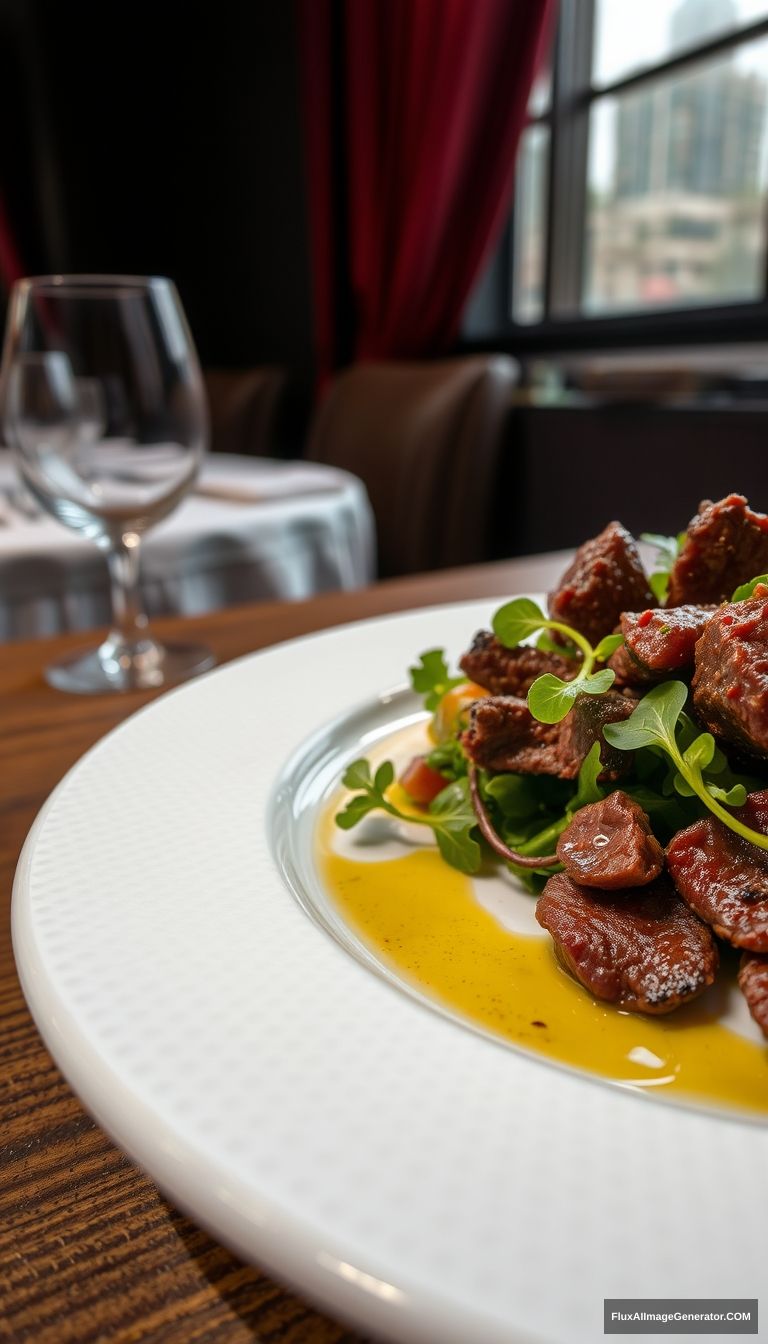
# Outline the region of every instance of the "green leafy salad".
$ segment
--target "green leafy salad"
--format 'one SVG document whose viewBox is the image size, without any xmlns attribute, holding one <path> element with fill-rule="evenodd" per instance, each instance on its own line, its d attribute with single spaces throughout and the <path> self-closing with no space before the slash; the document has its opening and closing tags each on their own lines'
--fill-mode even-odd
<svg viewBox="0 0 768 1344">
<path fill-rule="evenodd" d="M 615 780 L 600 761 L 601 741 L 594 741 L 574 780 L 553 775 L 493 772 L 477 768 L 466 754 L 461 739 L 467 725 L 468 703 L 447 726 L 441 707 L 468 679 L 450 672 L 443 650 L 433 649 L 422 654 L 410 671 L 411 684 L 432 716 L 434 746 L 422 760 L 434 780 L 433 797 L 417 807 L 401 809 L 391 795 L 397 771 L 389 760 L 374 771 L 366 760 L 357 760 L 346 769 L 342 783 L 353 794 L 336 817 L 337 826 L 349 830 L 374 810 L 429 827 L 445 861 L 466 874 L 477 874 L 483 862 L 486 841 L 534 894 L 540 892 L 547 878 L 560 869 L 554 854 L 558 839 L 580 807 L 599 801 L 619 788 L 643 808 L 657 837 L 664 845 L 674 833 L 708 812 L 764 851 L 768 848 L 768 837 L 751 829 L 729 811 L 744 804 L 748 792 L 765 787 L 765 781 L 734 770 L 710 732 L 702 732 L 687 711 L 689 685 L 674 678 L 655 684 L 640 697 L 628 718 L 603 725 L 602 739 L 618 752 L 632 753 L 626 772 Z M 532 599 L 521 597 L 502 605 L 491 622 L 496 639 L 510 650 L 537 639 L 536 647 L 574 660 L 575 677 L 565 680 L 549 671 L 538 677 L 528 691 L 527 704 L 533 719 L 543 724 L 558 724 L 569 714 L 578 695 L 603 696 L 613 685 L 616 673 L 605 663 L 623 642 L 622 634 L 610 634 L 593 647 L 580 632 L 546 615 Z M 662 564 L 653 579 L 656 599 L 664 599 L 664 582 L 679 547 L 679 539 L 651 538 L 662 555 Z M 739 588 L 732 600 L 746 600 L 765 575 Z"/>
</svg>

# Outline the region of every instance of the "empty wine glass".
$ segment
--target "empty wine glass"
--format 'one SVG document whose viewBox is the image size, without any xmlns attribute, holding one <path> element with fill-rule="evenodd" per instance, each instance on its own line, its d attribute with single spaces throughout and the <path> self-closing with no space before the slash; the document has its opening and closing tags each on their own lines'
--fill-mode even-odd
<svg viewBox="0 0 768 1344">
<path fill-rule="evenodd" d="M 65 525 L 92 540 L 105 554 L 111 581 L 114 625 L 101 646 L 46 668 L 47 681 L 60 689 L 81 692 L 145 689 L 178 682 L 213 665 L 213 655 L 200 645 L 160 645 L 149 633 L 138 589 L 140 542 L 146 530 L 173 510 L 194 482 L 206 446 L 207 422 L 204 392 L 196 353 L 175 287 L 167 279 L 107 276 L 48 276 L 18 281 L 11 296 L 2 366 L 2 401 L 6 436 L 26 485 L 39 504 Z"/>
</svg>

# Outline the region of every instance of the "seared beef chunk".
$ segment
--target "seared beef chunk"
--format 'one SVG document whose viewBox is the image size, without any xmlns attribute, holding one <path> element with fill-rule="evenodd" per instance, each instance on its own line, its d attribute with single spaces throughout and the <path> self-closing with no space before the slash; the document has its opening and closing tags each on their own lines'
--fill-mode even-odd
<svg viewBox="0 0 768 1344">
<path fill-rule="evenodd" d="M 747 601 L 724 606 L 715 611 L 706 625 L 695 651 L 694 702 L 699 717 L 710 731 L 756 756 L 768 759 L 768 594 L 768 590 L 760 586 L 756 591 L 759 595 Z"/>
<path fill-rule="evenodd" d="M 742 838 L 712 816 L 697 821 L 674 836 L 666 851 L 668 868 L 680 895 L 695 912 L 715 929 L 717 934 L 736 946 L 758 952 L 768 952 L 768 853 Z M 768 790 L 751 795 L 736 815 L 753 829 L 768 833 Z"/>
<path fill-rule="evenodd" d="M 475 637 L 471 647 L 460 660 L 460 668 L 472 681 L 495 695 L 509 695 L 525 699 L 532 683 L 542 674 L 551 673 L 567 681 L 576 676 L 579 664 L 574 660 L 526 646 L 508 649 L 489 631 L 480 631 Z"/>
<path fill-rule="evenodd" d="M 557 855 L 568 876 L 583 886 L 611 890 L 644 886 L 657 877 L 663 868 L 664 856 L 662 848 L 651 831 L 650 824 L 644 810 L 620 789 L 603 800 L 579 809 L 557 843 Z"/>
<path fill-rule="evenodd" d="M 695 997 L 713 982 L 718 963 L 716 946 L 708 928 L 681 901 L 664 875 L 636 892 L 610 893 L 586 889 L 561 872 L 549 879 L 535 909 L 537 921 L 551 933 L 560 959 L 593 996 L 630 1009 L 651 1013 L 666 1013 Z"/>
<path fill-rule="evenodd" d="M 739 985 L 746 999 L 752 1016 L 768 1038 L 768 957 L 750 953 L 743 953 L 738 978 Z"/>
<path fill-rule="evenodd" d="M 560 774 L 559 738 L 561 725 L 548 725 L 540 723 L 532 717 L 524 700 L 509 696 L 488 698 L 476 701 L 470 709 L 469 726 L 462 736 L 461 742 L 471 760 L 480 767 L 495 771 L 555 775 Z"/>
<path fill-rule="evenodd" d="M 581 765 L 596 741 L 600 742 L 600 757 L 603 768 L 600 778 L 604 780 L 616 780 L 632 768 L 632 754 L 612 747 L 604 740 L 602 731 L 605 724 L 622 721 L 629 717 L 636 707 L 636 702 L 610 689 L 604 694 L 593 696 L 583 694 L 578 696 L 572 709 L 559 726 L 561 730 L 560 739 L 562 760 L 572 763 L 568 773 L 561 772 L 563 778 L 575 778 Z"/>
<path fill-rule="evenodd" d="M 688 676 L 694 670 L 694 647 L 716 608 L 686 605 L 681 607 L 622 613 L 620 625 L 625 642 L 609 660 L 609 665 L 615 670 L 620 681 L 640 685 L 655 682 L 673 675 Z"/>
<path fill-rule="evenodd" d="M 588 541 L 579 548 L 571 565 L 563 576 L 557 590 L 549 595 L 549 612 L 551 617 L 575 628 L 594 644 L 615 629 L 622 611 L 635 610 L 656 606 L 656 601 L 649 587 L 636 544 L 630 534 L 617 522 L 611 522 L 599 536 Z"/>
<path fill-rule="evenodd" d="M 608 660 L 607 666 L 614 671 L 615 679 L 613 686 L 614 690 L 620 690 L 624 693 L 640 698 L 646 693 L 650 685 L 661 679 L 653 674 L 648 673 L 642 669 L 636 660 L 628 651 L 625 646 L 621 645 Z"/>
<path fill-rule="evenodd" d="M 737 586 L 762 573 L 768 572 L 768 517 L 750 509 L 744 496 L 733 494 L 716 503 L 706 500 L 699 505 L 699 511 L 689 525 L 685 542 L 671 572 L 667 602 L 672 608 L 687 603 L 717 603 L 729 599 Z"/>
<path fill-rule="evenodd" d="M 631 755 L 613 750 L 602 739 L 602 725 L 626 718 L 634 708 L 634 703 L 610 691 L 602 696 L 579 695 L 568 715 L 560 724 L 545 725 L 532 718 L 524 700 L 512 697 L 490 697 L 477 701 L 471 706 L 469 725 L 461 740 L 468 755 L 478 766 L 492 771 L 554 775 L 564 779 L 574 779 L 595 741 L 602 740 L 601 759 L 605 767 L 603 778 L 613 778 L 631 762 Z"/>
</svg>

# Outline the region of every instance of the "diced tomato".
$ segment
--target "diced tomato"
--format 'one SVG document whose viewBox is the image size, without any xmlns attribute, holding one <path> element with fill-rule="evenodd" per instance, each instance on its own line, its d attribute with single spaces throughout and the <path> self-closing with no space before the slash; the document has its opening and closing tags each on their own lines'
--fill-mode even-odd
<svg viewBox="0 0 768 1344">
<path fill-rule="evenodd" d="M 421 804 L 428 804 L 446 787 L 447 782 L 441 774 L 429 766 L 424 756 L 416 756 L 411 761 L 400 777 L 399 782 L 402 788 L 414 802 Z"/>
</svg>

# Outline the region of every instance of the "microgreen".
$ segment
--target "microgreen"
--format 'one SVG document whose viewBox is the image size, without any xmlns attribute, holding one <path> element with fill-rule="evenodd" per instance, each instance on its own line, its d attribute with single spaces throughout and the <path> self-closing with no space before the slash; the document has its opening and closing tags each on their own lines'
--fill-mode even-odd
<svg viewBox="0 0 768 1344">
<path fill-rule="evenodd" d="M 467 772 L 467 760 L 460 742 L 456 737 L 450 738 L 434 747 L 427 755 L 426 762 L 430 768 L 437 771 L 443 775 L 447 782 L 466 776 Z"/>
<path fill-rule="evenodd" d="M 577 696 L 583 693 L 597 695 L 607 691 L 615 679 L 615 673 L 607 667 L 593 673 L 594 663 L 605 661 L 624 640 L 620 634 L 607 635 L 595 649 L 580 632 L 562 622 L 548 618 L 532 599 L 518 598 L 507 603 L 495 613 L 492 624 L 494 632 L 501 643 L 510 648 L 516 648 L 523 640 L 543 631 L 554 630 L 580 651 L 582 660 L 575 678 L 567 681 L 551 673 L 545 673 L 532 684 L 528 693 L 527 701 L 530 712 L 538 721 L 550 724 L 560 722 L 569 712 Z"/>
<path fill-rule="evenodd" d="M 755 589 L 758 585 L 768 585 L 768 574 L 762 574 L 752 579 L 748 582 L 736 588 L 731 598 L 732 603 L 747 600 L 753 596 Z"/>
<path fill-rule="evenodd" d="M 481 860 L 481 850 L 473 834 L 478 822 L 470 800 L 468 779 L 464 778 L 449 783 L 431 803 L 427 812 L 416 814 L 403 812 L 385 796 L 395 777 L 394 766 L 388 760 L 379 766 L 373 776 L 368 760 L 360 759 L 348 766 L 342 781 L 346 788 L 356 791 L 335 819 L 337 825 L 345 831 L 354 827 L 371 811 L 380 810 L 402 821 L 430 826 L 443 858 L 452 866 L 467 874 L 478 872 Z"/>
<path fill-rule="evenodd" d="M 740 782 L 727 789 L 704 778 L 704 770 L 714 765 L 717 774 L 716 746 L 710 733 L 701 733 L 686 745 L 678 739 L 677 728 L 689 691 L 684 683 L 673 680 L 653 687 L 639 703 L 629 719 L 621 723 L 606 724 L 603 729 L 604 738 L 618 750 L 631 751 L 646 747 L 659 747 L 664 751 L 676 769 L 673 781 L 674 790 L 682 797 L 697 796 L 712 813 L 730 829 L 760 848 L 768 851 L 768 836 L 755 831 L 725 810 L 722 805 L 739 806 L 746 801 L 746 790 Z"/>
<path fill-rule="evenodd" d="M 602 800 L 606 795 L 606 790 L 598 783 L 599 777 L 603 770 L 600 754 L 600 743 L 596 740 L 581 765 L 578 776 L 576 792 L 569 801 L 566 807 L 569 817 L 582 807 Z"/>
<path fill-rule="evenodd" d="M 417 666 L 409 668 L 411 684 L 414 691 L 425 695 L 425 707 L 427 711 L 433 712 L 444 695 L 450 690 L 466 681 L 464 676 L 450 677 L 443 649 L 434 649 L 421 654 Z"/>
<path fill-rule="evenodd" d="M 675 538 L 653 533 L 642 533 L 640 539 L 656 548 L 656 569 L 649 577 L 649 586 L 660 605 L 664 605 L 668 593 L 670 573 L 686 539 L 686 532 L 681 532 Z"/>
</svg>

